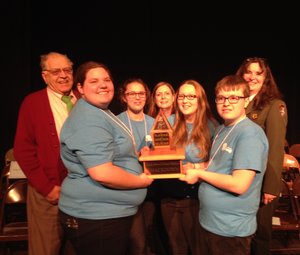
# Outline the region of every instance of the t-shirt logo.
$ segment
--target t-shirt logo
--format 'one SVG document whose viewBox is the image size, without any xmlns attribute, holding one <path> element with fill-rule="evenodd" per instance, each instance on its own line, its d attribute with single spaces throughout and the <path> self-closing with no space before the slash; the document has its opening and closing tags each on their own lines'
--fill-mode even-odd
<svg viewBox="0 0 300 255">
<path fill-rule="evenodd" d="M 229 147 L 227 143 L 224 143 L 222 147 L 222 151 L 225 151 L 231 154 L 232 152 L 232 148 Z"/>
</svg>

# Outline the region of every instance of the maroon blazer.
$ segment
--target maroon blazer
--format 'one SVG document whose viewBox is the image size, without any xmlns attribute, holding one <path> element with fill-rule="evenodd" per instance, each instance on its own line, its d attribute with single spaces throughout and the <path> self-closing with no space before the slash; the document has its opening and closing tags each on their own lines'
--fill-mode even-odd
<svg viewBox="0 0 300 255">
<path fill-rule="evenodd" d="M 46 89 L 43 89 L 26 96 L 21 105 L 19 112 L 17 126 L 14 143 L 14 155 L 21 168 L 28 179 L 29 183 L 40 193 L 46 197 L 56 184 L 60 186 L 67 174 L 67 170 L 64 165 L 60 157 L 60 145 L 58 135 L 56 130 L 54 118 L 50 105 Z M 74 90 L 73 92 L 76 97 L 79 98 L 80 94 Z"/>
</svg>

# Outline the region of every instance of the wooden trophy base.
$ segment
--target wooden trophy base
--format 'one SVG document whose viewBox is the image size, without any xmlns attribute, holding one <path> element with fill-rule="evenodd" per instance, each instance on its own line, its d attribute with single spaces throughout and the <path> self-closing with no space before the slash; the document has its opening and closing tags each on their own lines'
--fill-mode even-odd
<svg viewBox="0 0 300 255">
<path fill-rule="evenodd" d="M 147 173 L 150 178 L 156 179 L 179 178 L 183 176 L 182 169 L 182 161 L 185 157 L 185 152 L 183 148 L 176 148 L 172 149 L 168 148 L 159 148 L 152 150 L 142 152 L 144 153 L 138 159 L 143 162 L 144 172 Z"/>
</svg>

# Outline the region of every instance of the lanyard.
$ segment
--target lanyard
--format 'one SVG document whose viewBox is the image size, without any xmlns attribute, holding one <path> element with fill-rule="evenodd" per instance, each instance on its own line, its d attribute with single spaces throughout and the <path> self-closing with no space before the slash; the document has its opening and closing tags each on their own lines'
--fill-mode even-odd
<svg viewBox="0 0 300 255">
<path fill-rule="evenodd" d="M 207 165 L 206 170 L 209 167 L 213 160 L 216 155 L 227 138 L 234 129 L 238 123 L 244 119 L 246 118 L 244 118 L 240 120 L 233 125 L 233 126 L 226 135 L 223 139 L 222 141 L 215 152 L 214 153 L 212 157 L 210 159 Z M 223 130 L 226 127 L 224 126 L 223 128 L 219 130 L 219 131 L 216 135 L 213 141 L 212 146 L 212 148 L 214 144 L 219 135 Z"/>
<path fill-rule="evenodd" d="M 130 137 L 133 143 L 133 144 L 135 148 L 135 142 L 134 138 L 132 134 L 125 124 L 121 121 L 109 110 L 105 110 L 99 109 L 103 112 L 114 122 L 127 133 Z"/>
<path fill-rule="evenodd" d="M 126 111 L 127 119 L 128 119 L 129 127 L 131 133 L 134 141 L 135 148 L 136 150 L 136 143 L 133 132 L 131 120 L 128 114 L 128 111 Z M 147 143 L 147 142 L 149 139 L 149 137 L 147 133 L 147 121 L 146 123 L 144 112 L 143 114 L 144 130 L 146 145 Z"/>
</svg>

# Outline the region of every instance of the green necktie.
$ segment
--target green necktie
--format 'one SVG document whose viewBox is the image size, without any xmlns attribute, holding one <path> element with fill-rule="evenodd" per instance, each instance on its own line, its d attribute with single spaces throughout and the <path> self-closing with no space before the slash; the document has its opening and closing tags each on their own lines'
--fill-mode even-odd
<svg viewBox="0 0 300 255">
<path fill-rule="evenodd" d="M 66 102 L 68 114 L 72 109 L 73 107 L 73 104 L 71 100 L 72 98 L 72 96 L 69 96 L 63 95 L 61 99 L 65 104 Z"/>
</svg>

